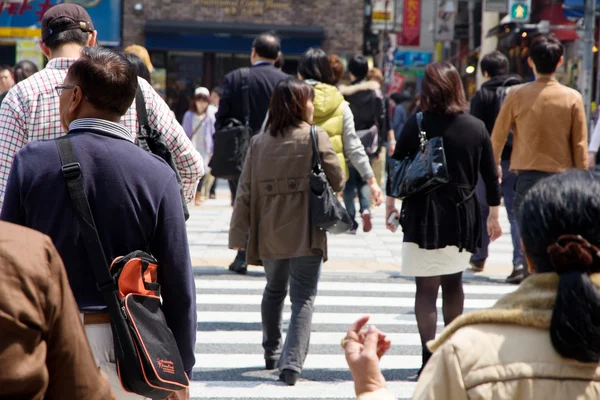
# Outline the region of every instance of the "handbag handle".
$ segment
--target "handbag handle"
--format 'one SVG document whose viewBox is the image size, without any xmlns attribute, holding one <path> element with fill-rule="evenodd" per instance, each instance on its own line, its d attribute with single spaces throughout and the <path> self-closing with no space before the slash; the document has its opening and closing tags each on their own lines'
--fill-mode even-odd
<svg viewBox="0 0 600 400">
<path fill-rule="evenodd" d="M 318 149 L 318 142 L 317 129 L 315 125 L 311 125 L 310 134 L 313 149 L 312 164 L 313 171 L 319 173 L 322 169 L 320 155 Z"/>
<path fill-rule="evenodd" d="M 426 132 L 424 131 L 422 126 L 423 120 L 423 113 L 419 111 L 416 115 L 416 118 L 419 131 L 419 139 L 420 143 L 419 147 L 421 152 L 423 152 L 428 141 Z"/>
</svg>

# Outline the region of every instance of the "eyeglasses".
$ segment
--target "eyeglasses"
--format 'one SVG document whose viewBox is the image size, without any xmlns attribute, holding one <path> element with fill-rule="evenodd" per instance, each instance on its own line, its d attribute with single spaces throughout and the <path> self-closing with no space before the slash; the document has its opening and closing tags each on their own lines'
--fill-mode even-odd
<svg viewBox="0 0 600 400">
<path fill-rule="evenodd" d="M 65 90 L 71 90 L 75 88 L 77 86 L 73 85 L 59 85 L 55 87 L 55 91 L 56 90 L 59 97 L 60 97 L 64 89 Z"/>
</svg>

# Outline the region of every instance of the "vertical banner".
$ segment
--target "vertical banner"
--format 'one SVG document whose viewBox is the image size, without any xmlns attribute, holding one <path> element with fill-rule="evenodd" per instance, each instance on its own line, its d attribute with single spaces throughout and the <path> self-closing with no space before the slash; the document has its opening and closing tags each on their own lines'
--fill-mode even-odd
<svg viewBox="0 0 600 400">
<path fill-rule="evenodd" d="M 399 35 L 398 41 L 401 46 L 419 46 L 420 44 L 421 0 L 404 0 L 403 21 L 402 31 Z"/>
<path fill-rule="evenodd" d="M 371 17 L 372 29 L 384 31 L 384 30 L 391 31 L 395 30 L 395 19 L 394 15 L 396 6 L 394 0 L 374 0 L 372 3 L 372 12 Z M 402 0 L 395 0 L 400 1 Z"/>
<path fill-rule="evenodd" d="M 436 31 L 435 40 L 440 41 L 452 41 L 454 38 L 456 10 L 457 10 L 455 0 L 437 0 L 436 19 Z"/>
</svg>

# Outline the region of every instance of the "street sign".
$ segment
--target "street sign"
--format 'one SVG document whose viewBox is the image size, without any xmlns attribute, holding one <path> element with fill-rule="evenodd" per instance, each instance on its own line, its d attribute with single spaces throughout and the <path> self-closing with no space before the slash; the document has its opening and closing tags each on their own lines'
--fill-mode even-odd
<svg viewBox="0 0 600 400">
<path fill-rule="evenodd" d="M 435 39 L 437 41 L 451 41 L 454 39 L 455 29 L 455 24 L 457 5 L 455 0 L 438 0 L 436 8 Z"/>
<path fill-rule="evenodd" d="M 509 5 L 508 9 L 510 20 L 513 22 L 519 22 L 523 23 L 525 22 L 529 22 L 530 17 L 531 13 L 531 0 L 509 0 Z"/>
<path fill-rule="evenodd" d="M 508 11 L 508 0 L 485 0 L 485 10 L 486 12 L 507 13 Z"/>
</svg>

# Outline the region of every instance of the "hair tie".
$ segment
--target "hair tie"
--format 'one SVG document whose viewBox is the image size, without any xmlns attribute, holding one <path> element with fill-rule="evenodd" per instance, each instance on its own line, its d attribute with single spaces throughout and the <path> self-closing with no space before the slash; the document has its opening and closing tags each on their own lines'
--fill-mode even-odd
<svg viewBox="0 0 600 400">
<path fill-rule="evenodd" d="M 547 250 L 552 264 L 559 275 L 564 273 L 575 272 L 590 273 L 600 271 L 600 249 L 590 243 L 580 235 L 564 235 L 559 237 L 556 243 L 549 246 Z"/>
</svg>

